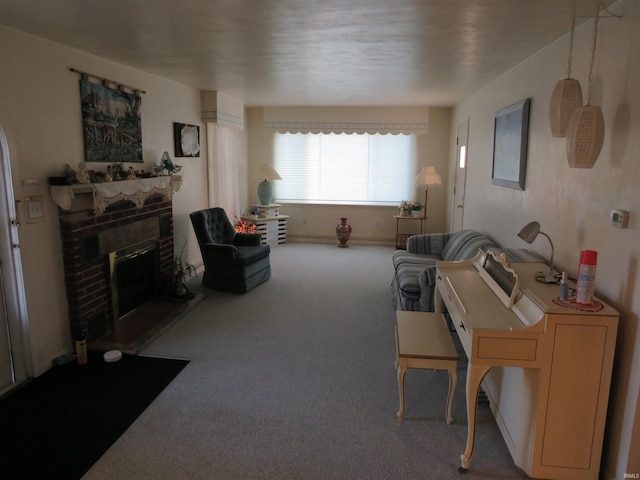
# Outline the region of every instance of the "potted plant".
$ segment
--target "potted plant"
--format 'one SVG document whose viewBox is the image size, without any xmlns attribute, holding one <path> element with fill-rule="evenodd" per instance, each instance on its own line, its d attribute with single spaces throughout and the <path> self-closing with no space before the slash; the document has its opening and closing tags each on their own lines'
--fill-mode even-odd
<svg viewBox="0 0 640 480">
<path fill-rule="evenodd" d="M 174 299 L 183 301 L 194 297 L 193 295 L 188 289 L 186 285 L 186 280 L 191 277 L 195 276 L 196 271 L 196 267 L 188 262 L 187 255 L 187 242 L 186 238 L 179 254 L 174 256 L 171 289 L 171 294 Z"/>
<path fill-rule="evenodd" d="M 258 206 L 255 205 L 251 207 L 250 211 L 250 215 L 252 219 L 256 220 L 259 218 L 260 210 Z"/>
<path fill-rule="evenodd" d="M 403 200 L 400 205 L 399 208 L 401 216 L 411 216 L 413 211 L 418 211 L 418 212 L 422 209 L 422 205 L 418 202 L 408 201 Z"/>
<path fill-rule="evenodd" d="M 179 172 L 183 166 L 174 164 L 169 154 L 165 151 L 161 157 L 160 164 L 156 170 L 166 172 L 167 175 L 172 175 Z"/>
</svg>

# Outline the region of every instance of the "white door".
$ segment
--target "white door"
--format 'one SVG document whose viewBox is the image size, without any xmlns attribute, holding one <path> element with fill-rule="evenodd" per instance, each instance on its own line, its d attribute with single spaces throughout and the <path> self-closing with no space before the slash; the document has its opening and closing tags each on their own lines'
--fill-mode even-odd
<svg viewBox="0 0 640 480">
<path fill-rule="evenodd" d="M 0 349 L 0 391 L 12 384 L 14 380 L 14 376 L 12 362 L 10 344 L 8 324 L 6 313 L 4 297 L 4 288 L 2 288 L 2 276 L 0 275 Z M 2 268 L 0 264 L 0 269 Z"/>
<path fill-rule="evenodd" d="M 463 227 L 465 189 L 466 177 L 467 151 L 469 124 L 469 118 L 466 121 L 458 126 L 457 135 L 456 160 L 455 181 L 453 199 L 452 224 L 452 232 L 460 231 Z"/>
<path fill-rule="evenodd" d="M 18 231 L 19 223 L 14 196 L 8 146 L 2 127 L 0 126 L 0 310 L 0 394 L 25 379 L 31 370 L 25 332 L 27 332 L 26 303 L 18 238 Z"/>
</svg>

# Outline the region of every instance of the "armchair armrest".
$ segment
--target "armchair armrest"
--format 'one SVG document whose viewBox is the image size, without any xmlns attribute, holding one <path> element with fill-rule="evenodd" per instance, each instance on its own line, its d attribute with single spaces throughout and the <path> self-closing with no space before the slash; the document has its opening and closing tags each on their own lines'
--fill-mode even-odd
<svg viewBox="0 0 640 480">
<path fill-rule="evenodd" d="M 234 245 L 239 246 L 259 246 L 261 243 L 262 235 L 259 233 L 237 233 L 234 238 Z"/>
<path fill-rule="evenodd" d="M 225 258 L 235 258 L 237 254 L 237 250 L 236 246 L 227 244 L 206 243 L 200 246 L 203 254 L 203 258 L 206 262 L 206 257 L 210 255 Z"/>
<path fill-rule="evenodd" d="M 441 256 L 445 246 L 450 236 L 448 233 L 434 233 L 432 234 L 426 234 L 414 235 L 410 237 L 407 242 L 407 252 L 421 254 Z"/>
</svg>

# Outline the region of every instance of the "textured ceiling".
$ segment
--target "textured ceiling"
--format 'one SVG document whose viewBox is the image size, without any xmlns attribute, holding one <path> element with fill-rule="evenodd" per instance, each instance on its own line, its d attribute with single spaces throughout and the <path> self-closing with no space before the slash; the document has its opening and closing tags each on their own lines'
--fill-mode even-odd
<svg viewBox="0 0 640 480">
<path fill-rule="evenodd" d="M 322 0 L 54 0 L 0 0 L 0 23 L 199 89 L 219 91 L 243 99 L 247 106 L 287 105 L 451 105 L 570 31 L 572 7 L 580 16 L 578 23 L 595 14 L 595 0 Z"/>
</svg>

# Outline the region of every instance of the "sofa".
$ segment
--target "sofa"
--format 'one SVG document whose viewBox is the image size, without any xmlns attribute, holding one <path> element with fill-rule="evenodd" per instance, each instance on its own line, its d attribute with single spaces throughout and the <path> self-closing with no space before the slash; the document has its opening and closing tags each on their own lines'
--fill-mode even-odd
<svg viewBox="0 0 640 480">
<path fill-rule="evenodd" d="M 437 260 L 454 261 L 473 259 L 480 250 L 485 251 L 490 248 L 497 248 L 496 244 L 484 234 L 474 230 L 463 230 L 452 233 L 439 233 L 415 235 L 408 238 L 406 250 L 396 250 L 392 256 L 394 271 L 394 277 L 392 282 L 393 300 L 396 310 L 421 311 L 434 312 L 435 273 Z"/>
</svg>

